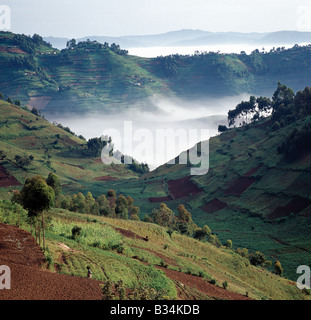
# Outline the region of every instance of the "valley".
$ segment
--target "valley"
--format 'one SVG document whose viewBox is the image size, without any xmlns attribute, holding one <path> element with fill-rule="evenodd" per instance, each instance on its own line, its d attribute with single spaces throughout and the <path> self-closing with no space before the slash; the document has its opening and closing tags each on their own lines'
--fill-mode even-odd
<svg viewBox="0 0 311 320">
<path fill-rule="evenodd" d="M 21 245 L 21 236 L 16 224 L 38 240 L 29 248 L 53 275 L 41 274 L 48 284 L 57 274 L 66 278 L 69 293 L 80 282 L 76 278 L 84 278 L 87 264 L 93 269 L 92 287 L 105 285 L 106 298 L 110 297 L 112 286 L 121 280 L 127 296 L 149 295 L 154 298 L 204 300 L 233 299 L 310 299 L 309 291 L 300 291 L 296 286 L 298 265 L 311 265 L 310 252 L 311 248 L 310 227 L 311 217 L 310 172 L 310 101 L 311 45 L 260 52 L 234 54 L 204 53 L 186 56 L 179 55 L 151 58 L 132 56 L 118 45 L 87 40 L 69 44 L 66 49 L 56 50 L 39 36 L 28 37 L 7 32 L 0 32 L 0 221 L 3 232 L 0 244 L 6 243 L 9 232 L 14 232 L 17 247 Z M 186 130 L 210 127 L 209 149 L 203 149 L 203 140 L 180 151 L 180 159 L 187 159 L 186 163 L 161 163 L 152 168 L 138 159 L 131 164 L 117 163 L 103 164 L 101 150 L 108 144 L 99 137 L 108 124 L 113 127 L 113 119 L 139 121 L 150 129 L 161 123 L 170 126 L 175 116 L 180 118 L 174 123 Z M 45 233 L 48 250 L 41 252 L 40 220 L 31 223 L 21 197 L 28 180 L 40 175 L 44 185 L 51 173 L 59 179 L 49 211 L 40 214 L 47 219 Z M 191 170 L 200 167 L 209 168 L 205 174 L 192 175 Z M 65 122 L 71 117 L 78 119 L 73 131 Z M 190 160 L 193 154 L 200 155 L 201 163 L 193 164 Z M 281 276 L 277 274 L 276 261 L 283 265 Z M 16 249 L 13 245 L 8 250 L 17 258 Z M 104 129 L 96 122 L 106 118 Z M 25 262 L 15 260 L 14 270 Z M 101 293 L 96 288 L 95 299 L 100 299 Z M 257 262 L 262 253 L 265 261 Z M 98 127 L 98 136 L 92 136 Z M 169 105 L 171 113 L 164 111 Z M 54 290 L 51 295 L 58 297 Z"/>
</svg>

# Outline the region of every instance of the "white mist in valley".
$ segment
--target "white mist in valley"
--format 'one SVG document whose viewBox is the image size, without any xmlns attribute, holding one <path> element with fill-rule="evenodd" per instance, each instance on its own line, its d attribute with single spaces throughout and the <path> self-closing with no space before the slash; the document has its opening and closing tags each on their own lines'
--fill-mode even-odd
<svg viewBox="0 0 311 320">
<path fill-rule="evenodd" d="M 149 167 L 153 169 L 173 159 L 182 152 L 192 147 L 197 143 L 217 134 L 219 124 L 227 125 L 227 114 L 229 110 L 234 108 L 240 101 L 249 99 L 250 94 L 218 98 L 210 98 L 202 100 L 183 100 L 176 98 L 172 99 L 154 96 L 143 103 L 135 105 L 131 105 L 124 111 L 116 110 L 108 114 L 107 112 L 86 115 L 68 114 L 61 114 L 45 115 L 50 121 L 60 123 L 64 126 L 69 128 L 78 135 L 81 135 L 88 139 L 105 135 L 111 136 L 114 146 L 114 150 L 118 150 L 127 155 L 132 157 L 141 163 L 148 163 Z M 146 104 L 153 107 L 146 108 Z M 208 137 L 205 136 L 208 130 Z"/>
<path fill-rule="evenodd" d="M 132 55 L 147 58 L 154 58 L 160 56 L 165 56 L 177 54 L 184 55 L 192 55 L 198 52 L 217 52 L 227 54 L 234 53 L 238 54 L 243 51 L 247 54 L 251 54 L 251 52 L 257 49 L 262 52 L 262 51 L 269 52 L 271 49 L 279 47 L 284 47 L 285 49 L 292 48 L 294 45 L 284 44 L 285 45 L 279 44 L 275 45 L 269 44 L 213 44 L 209 45 L 187 46 L 168 46 L 146 47 L 139 47 L 131 48 L 127 49 L 130 55 Z M 309 43 L 299 43 L 299 45 L 303 46 Z"/>
</svg>

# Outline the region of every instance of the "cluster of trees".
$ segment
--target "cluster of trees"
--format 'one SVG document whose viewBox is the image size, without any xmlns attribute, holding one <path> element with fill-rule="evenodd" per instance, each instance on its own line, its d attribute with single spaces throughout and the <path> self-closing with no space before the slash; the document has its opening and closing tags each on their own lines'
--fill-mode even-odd
<svg viewBox="0 0 311 320">
<path fill-rule="evenodd" d="M 266 257 L 262 252 L 258 251 L 250 253 L 249 253 L 247 248 L 237 248 L 235 251 L 236 253 L 249 260 L 252 265 L 266 268 L 270 268 L 272 266 L 272 262 L 271 261 L 266 259 Z M 280 261 L 276 260 L 274 264 L 274 270 L 275 274 L 282 276 L 283 274 L 283 269 L 281 265 Z"/>
<path fill-rule="evenodd" d="M 265 97 L 261 97 L 257 98 L 257 100 L 255 96 L 250 96 L 249 101 L 243 101 L 237 105 L 235 109 L 229 110 L 228 115 L 228 123 L 229 127 L 234 126 L 238 117 L 240 120 L 241 118 L 240 125 L 244 125 L 257 120 L 261 117 L 272 114 L 271 113 L 272 104 L 270 99 Z"/>
<path fill-rule="evenodd" d="M 21 106 L 21 101 L 19 100 L 15 100 L 13 101 L 11 97 L 8 97 L 6 100 L 8 103 L 15 104 L 17 106 Z M 5 100 L 5 98 L 4 94 L 1 92 L 0 93 L 0 100 Z"/>
<path fill-rule="evenodd" d="M 43 39 L 40 35 L 36 34 L 35 33 L 32 37 L 24 35 L 25 34 L 19 35 L 21 34 L 15 34 L 13 37 L 13 43 L 17 45 L 20 49 L 30 54 L 35 54 L 36 52 L 36 46 L 44 45 L 50 47 L 52 47 L 52 45 L 43 40 Z"/>
<path fill-rule="evenodd" d="M 117 54 L 120 55 L 124 55 L 128 54 L 128 51 L 120 48 L 121 47 L 117 44 L 113 43 L 110 46 L 110 50 L 111 50 Z"/>
<path fill-rule="evenodd" d="M 162 57 L 164 56 L 162 56 L 157 58 L 157 59 L 160 63 L 162 69 L 167 76 L 175 76 L 177 73 L 178 60 L 179 56 L 177 55 L 170 55 Z"/>
<path fill-rule="evenodd" d="M 31 54 L 35 54 L 36 52 L 36 47 L 35 43 L 30 36 L 15 34 L 13 37 L 13 43 L 17 45 L 19 48 L 27 53 Z"/>
<path fill-rule="evenodd" d="M 96 198 L 94 198 L 91 192 L 88 192 L 85 197 L 80 191 L 78 194 L 68 195 L 61 195 L 57 202 L 57 206 L 61 208 L 69 210 L 74 212 L 87 213 L 95 215 L 99 215 L 114 218 L 124 219 L 139 220 L 140 208 L 134 205 L 134 200 L 129 196 L 117 195 L 114 189 L 112 189 L 107 192 L 107 194 L 103 194 Z"/>
<path fill-rule="evenodd" d="M 272 119 L 274 123 L 278 122 L 281 127 L 289 124 L 293 122 L 306 116 L 311 115 L 311 87 L 306 87 L 305 89 L 294 94 L 293 90 L 285 85 L 281 85 L 279 82 L 277 89 L 274 94 L 272 99 L 273 103 L 273 112 Z"/>
<path fill-rule="evenodd" d="M 38 76 L 42 79 L 54 83 L 47 75 L 43 67 L 37 63 L 37 62 L 34 58 L 34 54 L 32 54 L 28 56 L 17 56 L 10 58 L 10 63 L 11 65 L 19 70 L 20 69 L 32 70 Z"/>
<path fill-rule="evenodd" d="M 127 168 L 134 172 L 139 173 L 137 174 L 142 175 L 149 172 L 150 171 L 149 167 L 147 163 L 137 163 L 133 158 L 132 160 L 132 164 L 127 165 Z"/>
<path fill-rule="evenodd" d="M 14 159 L 16 164 L 21 167 L 23 168 L 27 167 L 31 164 L 34 159 L 33 155 L 27 156 L 23 156 L 23 157 L 19 155 L 16 155 Z"/>
<path fill-rule="evenodd" d="M 192 236 L 196 239 L 203 240 L 207 237 L 209 242 L 217 246 L 221 246 L 221 243 L 215 234 L 212 233 L 209 227 L 205 225 L 201 228 L 199 227 L 193 222 L 191 213 L 187 210 L 183 204 L 179 204 L 177 208 L 177 216 L 165 203 L 161 203 L 158 208 L 153 209 L 150 217 L 146 215 L 144 221 L 148 222 L 152 222 L 157 224 L 168 228 L 168 233 L 171 234 L 175 231 L 185 235 Z"/>
<path fill-rule="evenodd" d="M 30 56 L 17 56 L 13 57 L 10 59 L 10 63 L 14 66 L 18 68 L 23 68 L 32 70 L 36 70 L 38 67 L 37 63 L 34 59 L 33 55 L 28 55 Z"/>
<path fill-rule="evenodd" d="M 69 49 L 79 48 L 83 48 L 91 50 L 105 49 L 109 49 L 119 55 L 124 55 L 128 54 L 128 51 L 120 48 L 120 45 L 113 43 L 109 46 L 109 45 L 106 41 L 103 45 L 95 40 L 91 42 L 88 38 L 87 41 L 84 41 L 78 42 L 74 39 L 70 39 L 72 40 L 67 41 L 66 48 Z M 61 51 L 65 52 L 65 49 Z"/>
<path fill-rule="evenodd" d="M 272 100 L 266 97 L 260 97 L 256 99 L 253 95 L 250 97 L 249 101 L 243 101 L 236 106 L 236 108 L 228 112 L 228 121 L 229 127 L 234 126 L 238 118 L 242 119 L 239 125 L 244 125 L 252 121 L 256 121 L 261 117 L 266 117 L 272 115 L 272 123 L 273 121 L 272 129 L 274 131 L 291 123 L 296 120 L 300 119 L 311 114 L 311 88 L 307 87 L 302 91 L 298 91 L 295 96 L 294 90 L 279 82 L 277 88 L 272 97 Z M 228 129 L 224 126 L 219 126 L 219 131 L 222 132 Z"/>
<path fill-rule="evenodd" d="M 311 121 L 305 125 L 299 130 L 296 128 L 290 132 L 290 133 L 278 147 L 277 150 L 278 154 L 282 154 L 287 161 L 294 161 L 298 159 L 304 155 L 311 152 Z"/>
<path fill-rule="evenodd" d="M 141 175 L 150 171 L 147 163 L 139 163 L 137 162 L 132 158 L 128 156 L 123 155 L 120 151 L 116 150 L 115 152 L 113 149 L 113 145 L 111 137 L 105 136 L 107 137 L 99 138 L 92 138 L 87 141 L 87 148 L 86 153 L 88 156 L 95 157 L 100 157 L 103 149 L 105 147 L 108 145 L 107 152 L 109 149 L 109 156 L 115 155 L 119 158 L 121 163 L 126 163 L 133 162 L 131 163 L 126 165 L 128 169 Z"/>
<path fill-rule="evenodd" d="M 45 221 L 48 217 L 48 210 L 52 207 L 60 207 L 64 209 L 81 213 L 88 213 L 96 215 L 101 215 L 113 218 L 139 220 L 140 208 L 134 205 L 134 199 L 129 196 L 117 195 L 115 190 L 111 189 L 105 194 L 103 194 L 95 199 L 89 191 L 85 197 L 81 192 L 71 195 L 62 195 L 60 180 L 57 175 L 51 172 L 46 179 L 39 175 L 27 179 L 21 191 L 14 191 L 11 202 L 21 204 L 24 209 L 28 211 L 28 220 L 31 226 L 34 228 L 36 239 L 41 246 L 41 232 L 42 230 L 43 247 L 45 250 Z M 171 236 L 174 231 L 178 232 L 185 235 L 192 236 L 200 241 L 208 237 L 208 241 L 214 245 L 219 247 L 222 245 L 217 236 L 213 234 L 207 225 L 200 228 L 193 222 L 191 214 L 182 204 L 178 205 L 177 210 L 177 215 L 165 204 L 162 202 L 158 208 L 153 209 L 151 216 L 145 215 L 144 222 L 152 222 L 167 228 L 167 232 Z M 235 252 L 248 259 L 252 265 L 266 267 L 272 265 L 271 261 L 267 261 L 263 253 L 257 251 L 253 253 L 249 254 L 246 248 L 242 249 L 238 248 Z M 276 274 L 283 275 L 283 270 L 280 261 L 275 261 L 274 269 Z M 72 230 L 73 239 L 82 230 L 78 228 Z M 232 240 L 228 240 L 225 245 L 229 249 L 233 250 Z"/>
<path fill-rule="evenodd" d="M 103 149 L 108 143 L 111 143 L 111 137 L 107 142 L 105 139 L 97 138 L 92 138 L 87 141 L 87 148 L 86 152 L 88 156 L 95 157 L 100 157 Z"/>
<path fill-rule="evenodd" d="M 87 140 L 81 135 L 77 135 L 68 127 L 64 127 L 62 124 L 54 122 L 53 124 L 57 126 L 59 128 L 79 138 L 83 140 Z M 58 134 L 57 136 L 59 138 L 60 138 Z"/>
</svg>

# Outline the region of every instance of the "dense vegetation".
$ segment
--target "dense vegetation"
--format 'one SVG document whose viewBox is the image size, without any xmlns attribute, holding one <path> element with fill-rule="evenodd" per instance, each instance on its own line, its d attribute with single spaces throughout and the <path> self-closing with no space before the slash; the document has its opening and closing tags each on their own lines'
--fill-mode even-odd
<svg viewBox="0 0 311 320">
<path fill-rule="evenodd" d="M 272 120 L 271 130 L 276 131 L 291 124 L 292 123 L 311 115 L 311 88 L 307 86 L 304 90 L 299 91 L 295 94 L 293 90 L 285 85 L 278 83 L 278 86 L 271 99 L 264 97 L 260 97 L 256 99 L 254 96 L 251 96 L 249 101 L 244 101 L 238 104 L 235 109 L 228 111 L 228 121 L 229 127 L 234 126 L 237 119 L 240 119 L 240 126 L 257 121 L 261 118 L 265 118 L 268 115 L 272 114 L 271 120 Z M 290 161 L 294 161 L 311 152 L 311 123 L 307 122 L 301 129 L 294 128 L 277 148 L 278 154 L 283 154 L 286 160 Z M 227 130 L 227 128 L 223 126 L 219 126 L 219 132 L 223 132 Z"/>
</svg>

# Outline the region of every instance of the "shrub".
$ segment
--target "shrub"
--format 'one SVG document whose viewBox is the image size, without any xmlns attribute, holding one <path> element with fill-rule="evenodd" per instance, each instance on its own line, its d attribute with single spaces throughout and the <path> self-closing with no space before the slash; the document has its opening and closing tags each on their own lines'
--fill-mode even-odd
<svg viewBox="0 0 311 320">
<path fill-rule="evenodd" d="M 81 235 L 81 230 L 83 229 L 77 226 L 74 226 L 72 229 L 72 239 L 75 239 Z"/>
<path fill-rule="evenodd" d="M 222 284 L 223 288 L 226 289 L 228 285 L 228 282 L 226 281 L 225 280 Z"/>
<path fill-rule="evenodd" d="M 228 130 L 227 126 L 223 125 L 219 125 L 218 128 L 218 132 L 224 132 Z"/>
<path fill-rule="evenodd" d="M 258 251 L 254 253 L 251 253 L 250 256 L 250 263 L 255 266 L 261 266 L 265 264 L 266 260 L 265 256 L 264 255 L 264 254 L 259 251 Z"/>
<path fill-rule="evenodd" d="M 280 262 L 279 261 L 275 261 L 274 269 L 276 274 L 282 276 L 283 274 L 283 269 Z"/>
<path fill-rule="evenodd" d="M 233 247 L 233 245 L 232 240 L 227 240 L 226 244 L 225 245 L 227 248 L 232 249 Z"/>
</svg>

